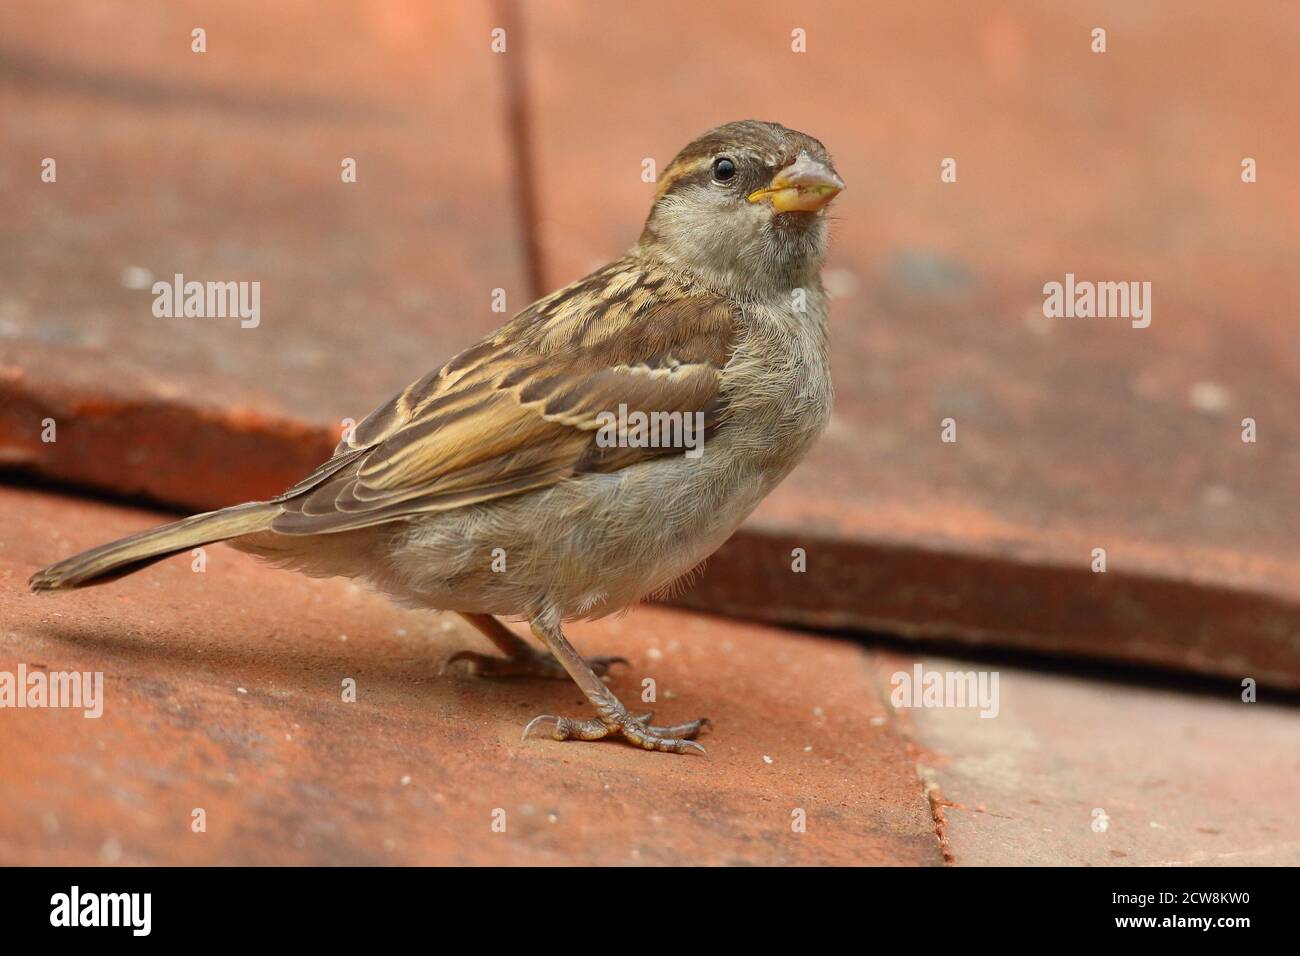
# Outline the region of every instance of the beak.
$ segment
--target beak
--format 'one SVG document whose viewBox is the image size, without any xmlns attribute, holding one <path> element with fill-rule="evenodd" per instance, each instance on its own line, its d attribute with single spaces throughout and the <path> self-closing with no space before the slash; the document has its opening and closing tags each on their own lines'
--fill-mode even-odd
<svg viewBox="0 0 1300 956">
<path fill-rule="evenodd" d="M 809 212 L 821 209 L 845 188 L 844 182 L 828 166 L 812 158 L 805 152 L 801 152 L 795 161 L 778 172 L 767 188 L 756 191 L 747 197 L 749 202 L 758 202 L 768 198 L 776 212 L 802 211 Z"/>
</svg>

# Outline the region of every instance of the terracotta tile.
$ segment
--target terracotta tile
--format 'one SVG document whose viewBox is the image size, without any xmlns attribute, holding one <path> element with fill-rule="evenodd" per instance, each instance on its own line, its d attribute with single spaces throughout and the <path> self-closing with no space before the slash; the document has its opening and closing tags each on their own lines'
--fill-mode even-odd
<svg viewBox="0 0 1300 956">
<path fill-rule="evenodd" d="M 881 660 L 880 683 L 889 693 L 893 673 L 913 674 L 918 659 L 924 672 L 998 671 L 997 716 L 983 719 L 976 708 L 912 708 L 895 711 L 902 726 L 910 729 L 917 748 L 918 769 L 941 816 L 947 851 L 957 865 L 1053 865 L 1126 866 L 1297 865 L 1300 861 L 1300 830 L 1293 811 L 1300 797 L 1300 716 L 1286 701 L 1243 703 L 1238 695 L 1187 692 L 927 656 L 916 659 L 900 656 Z"/>
<path fill-rule="evenodd" d="M 358 418 L 503 320 L 492 308 L 494 289 L 505 289 L 507 309 L 527 300 L 498 65 L 488 47 L 491 19 L 481 3 L 437 9 L 416 3 L 330 9 L 301 0 L 284 4 L 75 2 L 41 13 L 11 7 L 0 13 L 0 106 L 6 146 L 0 164 L 0 404 L 0 460 L 65 480 L 190 506 L 207 506 L 287 487 L 313 468 L 337 438 L 344 418 Z M 261 282 L 259 325 L 243 328 L 239 318 L 157 318 L 151 285 L 180 273 L 188 280 Z M 190 30 L 207 29 L 207 53 L 191 53 Z M 43 158 L 57 161 L 57 182 L 41 182 Z M 40 440 L 46 417 L 57 421 L 58 443 Z M 357 160 L 357 182 L 342 182 L 343 158 Z"/>
<path fill-rule="evenodd" d="M 643 157 L 663 160 L 700 129 L 743 114 L 777 118 L 823 137 L 848 180 L 832 262 L 838 410 L 822 443 L 684 599 L 711 609 L 812 626 L 870 628 L 1228 673 L 1300 688 L 1300 568 L 1294 547 L 1300 520 L 1287 495 L 1298 470 L 1293 310 L 1300 284 L 1289 264 L 1300 186 L 1275 170 L 1300 133 L 1277 120 L 1295 100 L 1289 50 L 1272 8 L 1228 11 L 1212 4 L 1104 4 L 1077 10 L 965 4 L 758 6 L 724 2 L 633 8 L 595 22 L 581 3 L 516 8 L 507 63 L 524 63 L 546 279 L 557 284 L 614 255 L 635 237 L 652 188 L 639 180 Z M 287 486 L 322 458 L 339 427 L 498 323 L 490 289 L 506 288 L 511 309 L 526 297 L 500 60 L 486 51 L 494 8 L 466 3 L 436 16 L 415 3 L 320 17 L 312 4 L 65 4 L 58 18 L 1 13 L 0 92 L 10 148 L 0 160 L 0 294 L 0 460 L 47 476 L 197 508 L 266 495 Z M 151 293 L 122 286 L 129 269 L 264 281 L 266 315 L 257 330 L 151 316 Z M 1041 321 L 1042 283 L 1065 276 L 1153 281 L 1156 314 L 1149 330 L 1095 320 Z M 355 187 L 336 181 L 339 156 L 362 160 Z M 1111 52 L 1088 53 L 1087 32 L 1104 20 Z M 201 21 L 209 31 L 209 53 L 189 53 L 188 31 Z M 1259 183 L 1238 181 L 1241 155 L 1261 159 Z M 43 156 L 59 157 L 59 183 L 38 182 Z M 958 158 L 958 183 L 939 183 L 938 160 Z M 809 551 L 809 573 L 790 574 L 791 548 Z M 1241 444 L 1239 421 L 1260 422 L 1259 443 Z M 939 442 L 940 420 L 958 420 L 958 443 Z M 1108 549 L 1107 575 L 1089 571 L 1094 547 Z M 808 30 L 808 53 L 789 52 L 793 28 Z M 58 422 L 58 443 L 39 440 L 45 418 Z"/>
<path fill-rule="evenodd" d="M 583 650 L 625 654 L 634 664 L 612 683 L 625 700 L 636 700 L 645 677 L 656 679 L 661 718 L 713 717 L 708 759 L 641 752 L 619 743 L 519 742 L 522 725 L 538 712 L 584 713 L 579 692 L 566 682 L 481 680 L 438 671 L 451 652 L 484 643 L 456 618 L 397 609 L 344 581 L 317 581 L 265 568 L 222 545 L 209 548 L 203 574 L 179 557 L 110 585 L 64 595 L 29 595 L 24 582 L 36 565 L 149 524 L 158 516 L 28 491 L 0 489 L 0 670 L 103 671 L 105 707 L 98 720 L 65 710 L 0 710 L 0 862 L 8 864 L 391 863 L 541 864 L 798 863 L 942 864 L 932 818 L 903 739 L 896 733 L 874 683 L 879 664 L 872 655 L 848 643 L 652 607 L 571 630 Z M 341 681 L 357 680 L 357 702 L 341 702 Z M 206 810 L 207 832 L 190 832 L 193 809 Z M 794 809 L 806 810 L 806 833 L 791 831 Z M 506 832 L 490 829 L 496 809 L 505 810 Z"/>
<path fill-rule="evenodd" d="M 1251 669 L 1300 687 L 1300 513 L 1290 500 L 1300 466 L 1294 302 L 1300 301 L 1300 275 L 1292 267 L 1300 185 L 1280 167 L 1300 149 L 1300 130 L 1277 119 L 1294 111 L 1297 92 L 1281 7 L 1227 8 L 1210 2 L 1062 7 L 1001 4 L 665 4 L 629 8 L 593 27 L 583 3 L 527 7 L 525 42 L 541 204 L 541 245 L 551 283 L 569 280 L 636 238 L 654 188 L 639 177 L 645 157 L 663 165 L 689 138 L 723 120 L 772 118 L 819 136 L 832 151 L 849 188 L 837 202 L 836 240 L 825 278 L 832 290 L 836 413 L 808 461 L 758 511 L 735 546 L 723 551 L 687 602 L 775 620 L 1038 647 L 1233 674 Z M 1079 279 L 1152 282 L 1152 325 L 1142 330 L 1121 319 L 1043 319 L 1044 283 Z M 1251 186 L 1240 182 L 1242 156 L 1272 169 Z M 790 574 L 791 547 L 809 550 L 809 573 Z M 1109 53 L 1090 52 L 1090 31 L 1107 27 Z M 940 182 L 942 158 L 957 158 L 957 182 Z M 1107 549 L 1107 574 L 1091 573 L 1093 548 Z M 1244 417 L 1258 422 L 1258 443 L 1240 441 Z M 790 52 L 793 29 L 806 30 L 807 53 Z M 957 442 L 940 441 L 944 418 L 957 421 Z M 601 116 L 601 136 L 584 135 L 592 116 Z"/>
</svg>

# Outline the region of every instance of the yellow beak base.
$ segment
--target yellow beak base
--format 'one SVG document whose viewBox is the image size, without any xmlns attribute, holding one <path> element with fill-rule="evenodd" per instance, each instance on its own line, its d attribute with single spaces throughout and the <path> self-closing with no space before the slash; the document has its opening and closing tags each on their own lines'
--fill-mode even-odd
<svg viewBox="0 0 1300 956">
<path fill-rule="evenodd" d="M 813 159 L 804 152 L 791 164 L 778 172 L 768 187 L 751 193 L 747 198 L 749 202 L 769 201 L 777 212 L 812 212 L 822 208 L 844 189 L 844 181 L 824 164 Z"/>
</svg>

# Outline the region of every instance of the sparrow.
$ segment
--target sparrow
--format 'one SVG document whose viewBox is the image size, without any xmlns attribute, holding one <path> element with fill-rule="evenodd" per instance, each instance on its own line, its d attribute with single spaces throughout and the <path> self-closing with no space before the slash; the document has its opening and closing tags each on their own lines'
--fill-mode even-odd
<svg viewBox="0 0 1300 956">
<path fill-rule="evenodd" d="M 647 750 L 704 754 L 696 738 L 710 723 L 704 718 L 663 726 L 628 710 L 601 678 L 623 658 L 582 658 L 563 633 L 564 622 L 600 618 L 667 590 L 704 562 L 802 458 L 827 422 L 832 401 L 826 300 L 819 273 L 829 244 L 827 206 L 845 186 L 821 141 L 773 122 L 741 121 L 718 126 L 690 143 L 664 168 L 640 239 L 626 255 L 526 307 L 498 330 L 405 389 L 343 436 L 330 459 L 279 497 L 200 514 L 88 550 L 37 572 L 29 582 L 36 592 L 71 589 L 113 580 L 168 556 L 218 541 L 311 576 L 343 576 L 364 583 L 402 606 L 457 612 L 500 650 L 502 657 L 463 650 L 452 658 L 480 676 L 571 677 L 594 708 L 594 717 L 538 716 L 525 727 L 524 737 L 593 740 L 614 736 Z M 536 650 L 502 621 L 526 622 L 546 651 Z M 658 441 L 645 422 L 683 423 Z"/>
</svg>

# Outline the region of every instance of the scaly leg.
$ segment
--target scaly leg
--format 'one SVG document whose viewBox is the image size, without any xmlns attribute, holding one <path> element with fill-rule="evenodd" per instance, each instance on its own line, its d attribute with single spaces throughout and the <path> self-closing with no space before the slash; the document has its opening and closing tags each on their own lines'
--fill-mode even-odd
<svg viewBox="0 0 1300 956">
<path fill-rule="evenodd" d="M 540 729 L 554 739 L 562 741 L 567 739 L 596 740 L 612 735 L 621 736 L 629 742 L 645 749 L 676 753 L 707 753 L 694 739 L 710 722 L 704 718 L 674 726 L 656 726 L 648 724 L 652 714 L 632 715 L 628 711 L 570 644 L 558 624 L 536 619 L 531 624 L 533 632 L 550 650 L 553 657 L 573 679 L 596 710 L 596 719 L 581 720 L 560 716 L 544 715 L 533 719 L 524 730 L 525 740 L 535 730 Z"/>
<path fill-rule="evenodd" d="M 504 657 L 460 650 L 444 663 L 444 668 L 461 661 L 467 662 L 471 675 L 490 677 L 537 677 L 553 679 L 566 679 L 569 675 L 557 660 L 550 654 L 537 650 L 491 615 L 472 613 L 459 614 L 500 649 Z M 597 675 L 606 675 L 613 664 L 629 664 L 623 657 L 594 657 L 586 662 Z"/>
</svg>

